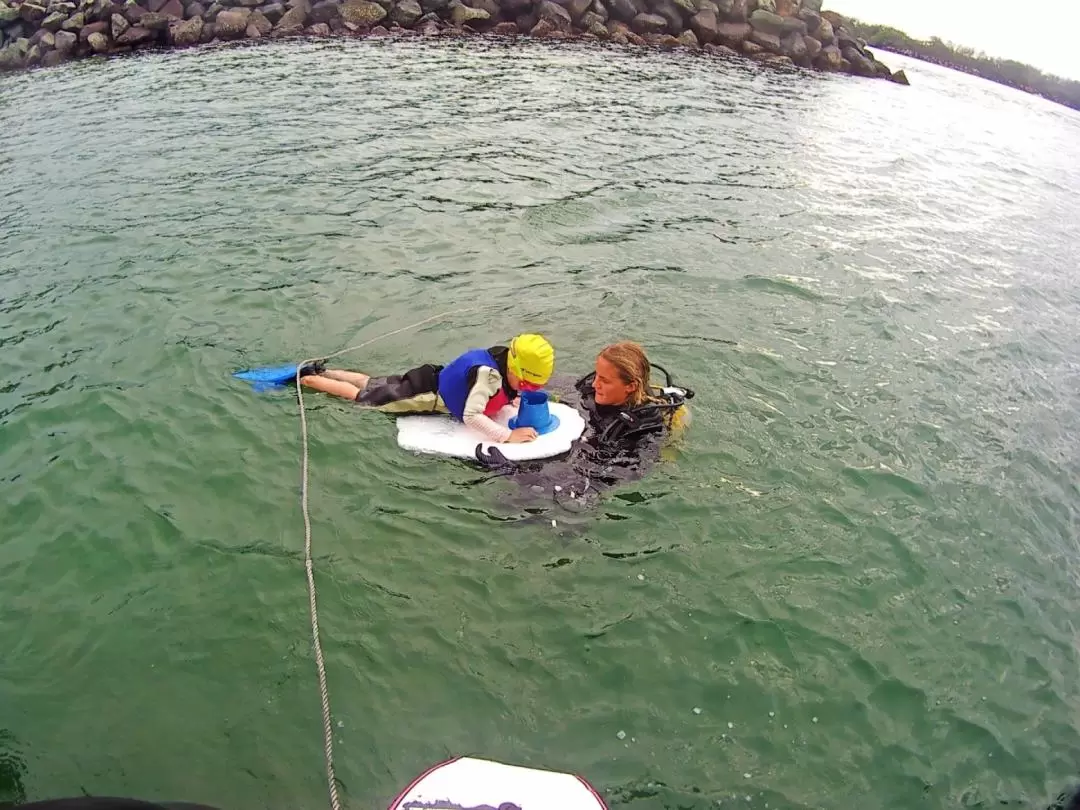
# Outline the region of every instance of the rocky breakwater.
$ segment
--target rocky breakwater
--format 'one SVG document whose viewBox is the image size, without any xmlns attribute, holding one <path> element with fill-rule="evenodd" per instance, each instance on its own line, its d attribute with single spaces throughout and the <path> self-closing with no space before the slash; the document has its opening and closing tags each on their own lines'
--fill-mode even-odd
<svg viewBox="0 0 1080 810">
<path fill-rule="evenodd" d="M 0 70 L 55 65 L 73 59 L 97 54 L 110 55 L 157 47 L 185 47 L 222 41 L 296 36 L 465 35 L 478 33 L 501 36 L 529 35 L 536 38 L 608 41 L 617 44 L 701 50 L 720 56 L 746 56 L 777 66 L 814 68 L 907 83 L 902 73 L 893 74 L 845 26 L 841 16 L 821 11 L 822 0 L 268 0 L 0 0 Z"/>
</svg>

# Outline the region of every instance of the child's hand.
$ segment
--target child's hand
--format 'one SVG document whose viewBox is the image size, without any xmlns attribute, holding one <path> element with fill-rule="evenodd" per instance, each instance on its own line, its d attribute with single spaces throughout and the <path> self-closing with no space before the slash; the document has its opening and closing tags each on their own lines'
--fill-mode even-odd
<svg viewBox="0 0 1080 810">
<path fill-rule="evenodd" d="M 535 429 L 530 427 L 520 427 L 512 430 L 508 442 L 511 443 L 524 443 L 533 441 L 537 439 L 538 435 Z"/>
</svg>

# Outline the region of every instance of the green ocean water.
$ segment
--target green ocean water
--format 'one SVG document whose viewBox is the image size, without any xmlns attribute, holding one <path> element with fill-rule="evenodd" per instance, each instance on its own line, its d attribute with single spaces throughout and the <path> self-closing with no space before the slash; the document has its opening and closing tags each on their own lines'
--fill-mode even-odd
<svg viewBox="0 0 1080 810">
<path fill-rule="evenodd" d="M 397 449 L 393 421 L 325 398 L 310 399 L 313 539 L 341 792 L 347 810 L 384 807 L 416 774 L 447 755 L 468 754 L 583 774 L 614 808 L 937 808 L 1041 805 L 1080 772 L 1080 491 L 1080 296 L 1075 275 L 1080 259 L 1080 115 L 998 86 L 905 60 L 913 88 L 677 57 L 526 44 L 287 43 L 75 65 L 0 80 L 0 624 L 0 801 L 92 793 L 207 802 L 225 809 L 327 807 L 321 722 L 303 573 L 298 415 L 289 393 L 255 396 L 229 374 L 242 367 L 329 353 L 448 309 L 475 308 L 346 357 L 349 367 L 387 374 L 533 329 L 553 339 L 560 373 L 584 373 L 605 342 L 631 337 L 696 390 L 691 431 L 647 477 L 577 511 L 462 463 L 415 457 Z"/>
</svg>

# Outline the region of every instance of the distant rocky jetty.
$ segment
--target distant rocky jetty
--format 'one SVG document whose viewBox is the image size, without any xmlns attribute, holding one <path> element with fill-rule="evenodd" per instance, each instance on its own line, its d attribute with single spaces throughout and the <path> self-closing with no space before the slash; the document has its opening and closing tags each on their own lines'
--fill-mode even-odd
<svg viewBox="0 0 1080 810">
<path fill-rule="evenodd" d="M 142 49 L 189 46 L 234 40 L 312 36 L 436 36 L 482 34 L 507 37 L 526 35 L 540 39 L 570 39 L 630 45 L 703 50 L 715 55 L 748 57 L 777 66 L 813 68 L 908 83 L 902 71 L 894 74 L 874 57 L 863 41 L 852 35 L 839 15 L 821 11 L 822 0 L 313 0 L 64 0 L 0 0 L 0 71 L 57 64 L 86 56 L 123 54 Z"/>
</svg>

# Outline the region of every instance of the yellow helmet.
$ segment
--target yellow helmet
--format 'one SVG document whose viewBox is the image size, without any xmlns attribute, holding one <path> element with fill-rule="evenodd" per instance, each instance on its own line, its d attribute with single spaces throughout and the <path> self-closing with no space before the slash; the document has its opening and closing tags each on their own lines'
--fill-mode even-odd
<svg viewBox="0 0 1080 810">
<path fill-rule="evenodd" d="M 540 386 L 547 383 L 554 369 L 555 353 L 551 344 L 539 334 L 520 334 L 511 341 L 508 354 L 508 367 L 518 378 L 527 383 Z"/>
</svg>

